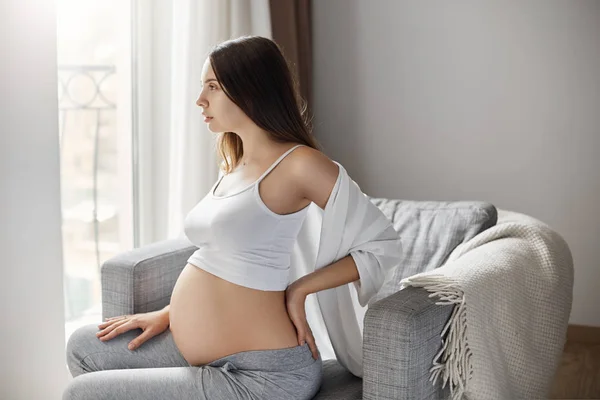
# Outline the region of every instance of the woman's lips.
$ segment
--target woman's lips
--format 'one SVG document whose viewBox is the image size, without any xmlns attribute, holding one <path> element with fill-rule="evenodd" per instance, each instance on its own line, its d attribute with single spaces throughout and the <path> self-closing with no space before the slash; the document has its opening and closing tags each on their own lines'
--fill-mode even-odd
<svg viewBox="0 0 600 400">
<path fill-rule="evenodd" d="M 207 117 L 207 115 L 204 119 L 204 122 L 208 122 L 214 118 L 210 117 Z"/>
</svg>

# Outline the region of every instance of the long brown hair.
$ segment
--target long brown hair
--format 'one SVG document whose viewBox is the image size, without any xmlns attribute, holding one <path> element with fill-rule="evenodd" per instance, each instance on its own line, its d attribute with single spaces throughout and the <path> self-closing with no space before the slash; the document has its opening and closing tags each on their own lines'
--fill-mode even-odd
<svg viewBox="0 0 600 400">
<path fill-rule="evenodd" d="M 243 36 L 220 43 L 211 50 L 208 56 L 213 70 L 225 94 L 258 126 L 268 132 L 271 139 L 277 142 L 293 142 L 321 150 L 320 146 L 312 134 L 312 121 L 308 115 L 307 102 L 299 95 L 298 81 L 291 71 L 289 64 L 278 44 L 268 38 L 257 36 Z M 220 167 L 226 174 L 232 171 L 239 163 L 243 155 L 243 146 L 241 138 L 233 132 L 218 133 L 217 142 L 217 150 L 221 158 Z"/>
</svg>

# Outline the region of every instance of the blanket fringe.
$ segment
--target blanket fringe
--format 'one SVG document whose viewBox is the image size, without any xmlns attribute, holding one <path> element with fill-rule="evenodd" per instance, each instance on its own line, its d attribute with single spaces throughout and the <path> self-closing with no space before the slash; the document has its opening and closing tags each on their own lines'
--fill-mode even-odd
<svg viewBox="0 0 600 400">
<path fill-rule="evenodd" d="M 433 366 L 430 370 L 431 375 L 429 380 L 435 385 L 439 377 L 442 381 L 442 388 L 449 384 L 452 400 L 462 400 L 465 393 L 467 380 L 472 377 L 471 351 L 468 345 L 468 338 L 466 332 L 466 313 L 465 294 L 460 288 L 457 281 L 444 275 L 438 274 L 423 276 L 414 276 L 405 279 L 401 282 L 411 286 L 421 287 L 430 293 L 429 297 L 437 297 L 436 305 L 455 305 L 449 319 L 441 333 L 442 341 L 442 347 L 433 359 Z"/>
</svg>

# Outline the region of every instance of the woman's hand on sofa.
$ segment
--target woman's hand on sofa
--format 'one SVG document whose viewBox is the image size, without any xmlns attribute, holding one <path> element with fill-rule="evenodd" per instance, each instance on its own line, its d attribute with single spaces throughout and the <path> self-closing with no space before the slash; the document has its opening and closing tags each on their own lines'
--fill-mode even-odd
<svg viewBox="0 0 600 400">
<path fill-rule="evenodd" d="M 145 313 L 120 316 L 108 318 L 97 327 L 101 330 L 96 334 L 100 341 L 105 341 L 110 340 L 119 335 L 133 329 L 140 328 L 144 332 L 138 336 L 129 343 L 128 348 L 132 350 L 138 347 L 151 338 L 165 331 L 169 326 L 169 313 L 162 310 Z"/>
</svg>

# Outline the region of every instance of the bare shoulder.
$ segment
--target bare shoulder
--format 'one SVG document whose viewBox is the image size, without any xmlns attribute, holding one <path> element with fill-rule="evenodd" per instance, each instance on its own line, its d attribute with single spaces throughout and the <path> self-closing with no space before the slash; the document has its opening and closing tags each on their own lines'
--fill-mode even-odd
<svg viewBox="0 0 600 400">
<path fill-rule="evenodd" d="M 307 146 L 302 146 L 294 151 L 291 163 L 292 178 L 296 186 L 303 197 L 310 200 L 323 209 L 324 209 L 339 175 L 339 166 L 319 150 L 311 148 Z"/>
</svg>

